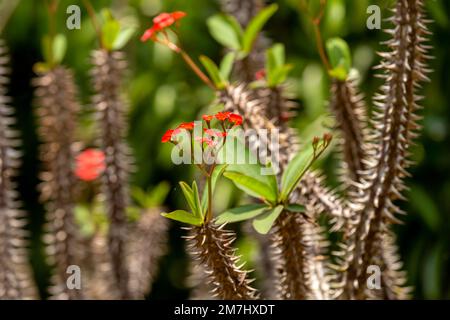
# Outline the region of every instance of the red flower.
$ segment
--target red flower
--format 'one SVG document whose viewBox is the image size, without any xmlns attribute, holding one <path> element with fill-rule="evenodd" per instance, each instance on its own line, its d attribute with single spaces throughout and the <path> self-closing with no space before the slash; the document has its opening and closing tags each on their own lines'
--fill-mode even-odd
<svg viewBox="0 0 450 320">
<path fill-rule="evenodd" d="M 160 25 L 155 25 L 148 29 L 147 29 L 141 37 L 141 41 L 144 42 L 150 39 L 152 39 L 153 40 L 156 35 L 161 29 L 159 26 Z"/>
<path fill-rule="evenodd" d="M 202 143 L 206 143 L 208 146 L 212 146 L 214 145 L 214 141 L 210 138 L 204 137 L 196 137 L 195 140 Z"/>
<path fill-rule="evenodd" d="M 186 16 L 186 13 L 182 11 L 176 11 L 171 14 L 173 19 L 176 21 Z"/>
<path fill-rule="evenodd" d="M 183 123 L 178 126 L 178 130 L 179 129 L 194 130 L 193 129 L 195 125 L 195 123 L 193 122 L 186 122 L 188 123 Z"/>
<path fill-rule="evenodd" d="M 162 13 L 157 16 L 153 19 L 153 26 L 145 31 L 140 40 L 144 42 L 150 39 L 154 40 L 157 33 L 164 29 L 169 27 L 174 24 L 177 20 L 179 20 L 185 16 L 187 14 L 181 11 L 175 11 L 177 12 L 169 13 Z"/>
<path fill-rule="evenodd" d="M 243 121 L 243 119 L 240 115 L 236 114 L 235 115 L 234 113 L 229 115 L 228 120 L 234 124 L 235 125 L 241 125 Z"/>
<path fill-rule="evenodd" d="M 262 80 L 266 77 L 266 73 L 265 69 L 262 69 L 258 71 L 255 74 L 255 79 L 258 80 Z"/>
<path fill-rule="evenodd" d="M 228 119 L 231 113 L 232 112 L 219 112 L 214 116 L 220 121 L 224 121 Z"/>
<path fill-rule="evenodd" d="M 170 129 L 165 132 L 165 133 L 162 137 L 161 141 L 162 143 L 166 143 L 170 141 L 172 137 L 172 135 L 174 131 L 175 130 Z"/>
<path fill-rule="evenodd" d="M 103 152 L 97 149 L 87 149 L 80 153 L 76 158 L 76 162 L 75 175 L 82 180 L 87 181 L 91 181 L 96 179 L 102 174 L 106 167 L 105 162 L 105 156 Z"/>
<path fill-rule="evenodd" d="M 167 130 L 163 136 L 162 137 L 161 141 L 162 143 L 166 143 L 172 140 L 173 136 L 179 133 L 180 130 L 178 128 L 174 130 L 172 129 Z"/>
<path fill-rule="evenodd" d="M 175 21 L 171 14 L 167 13 L 161 13 L 153 19 L 153 23 L 158 26 L 162 29 L 166 28 L 172 25 Z"/>
<path fill-rule="evenodd" d="M 227 132 L 223 132 L 218 130 L 210 129 L 204 129 L 204 131 L 207 135 L 219 137 L 223 137 L 227 136 Z"/>
<path fill-rule="evenodd" d="M 214 116 L 212 115 L 203 115 L 202 118 L 204 121 L 209 122 L 212 120 Z"/>
</svg>

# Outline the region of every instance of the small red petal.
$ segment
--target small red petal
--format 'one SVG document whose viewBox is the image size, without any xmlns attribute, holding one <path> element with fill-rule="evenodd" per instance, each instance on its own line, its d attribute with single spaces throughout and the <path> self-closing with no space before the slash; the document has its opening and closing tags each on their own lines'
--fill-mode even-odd
<svg viewBox="0 0 450 320">
<path fill-rule="evenodd" d="M 187 123 L 183 123 L 178 126 L 179 129 L 193 130 L 193 129 L 195 125 L 195 123 L 193 122 L 189 122 Z"/>
<path fill-rule="evenodd" d="M 80 153 L 76 158 L 76 162 L 75 175 L 82 180 L 86 181 L 90 181 L 94 180 L 99 177 L 101 173 L 105 170 L 105 156 L 103 152 L 99 150 L 95 149 L 87 149 Z"/>
<path fill-rule="evenodd" d="M 185 12 L 181 11 L 177 11 L 172 13 L 171 14 L 172 17 L 175 21 L 180 19 L 186 16 L 187 14 Z"/>
<path fill-rule="evenodd" d="M 257 80 L 261 80 L 265 78 L 266 77 L 266 73 L 265 69 L 262 69 L 258 71 L 255 74 L 255 79 Z"/>
<path fill-rule="evenodd" d="M 174 130 L 170 129 L 165 132 L 165 133 L 162 137 L 161 141 L 162 143 L 166 143 L 170 141 L 174 132 Z"/>
<path fill-rule="evenodd" d="M 167 13 L 161 13 L 153 19 L 154 24 L 158 26 L 162 29 L 171 26 L 175 21 L 171 14 Z"/>
<path fill-rule="evenodd" d="M 240 115 L 236 114 L 230 114 L 228 120 L 233 123 L 235 124 L 233 125 L 241 125 L 243 121 L 243 119 Z"/>
<path fill-rule="evenodd" d="M 212 115 L 203 115 L 202 118 L 203 120 L 208 122 L 212 120 L 214 116 Z"/>
<path fill-rule="evenodd" d="M 219 137 L 224 137 L 228 134 L 226 132 L 218 131 L 220 130 L 208 129 L 204 129 L 204 131 L 207 135 Z"/>
<path fill-rule="evenodd" d="M 223 121 L 227 119 L 228 119 L 228 118 L 231 113 L 232 112 L 218 112 L 215 116 L 219 121 Z"/>
<path fill-rule="evenodd" d="M 140 40 L 143 42 L 145 42 L 149 40 L 150 39 L 154 39 L 156 35 L 161 29 L 158 25 L 155 25 L 151 28 L 146 30 L 142 36 L 141 36 Z"/>
</svg>

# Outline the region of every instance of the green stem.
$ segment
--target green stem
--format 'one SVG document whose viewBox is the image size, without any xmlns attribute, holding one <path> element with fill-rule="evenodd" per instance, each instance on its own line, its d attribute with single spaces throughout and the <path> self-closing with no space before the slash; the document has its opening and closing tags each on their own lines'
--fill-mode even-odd
<svg viewBox="0 0 450 320">
<path fill-rule="evenodd" d="M 179 52 L 182 57 L 184 60 L 188 65 L 201 80 L 212 89 L 213 89 L 215 92 L 216 88 L 210 80 L 200 69 L 185 51 L 181 50 Z"/>
</svg>

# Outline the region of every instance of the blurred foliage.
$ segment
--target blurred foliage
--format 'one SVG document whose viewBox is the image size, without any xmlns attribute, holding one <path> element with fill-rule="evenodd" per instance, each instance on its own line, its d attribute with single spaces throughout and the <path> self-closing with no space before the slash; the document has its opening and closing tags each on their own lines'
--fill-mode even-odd
<svg viewBox="0 0 450 320">
<path fill-rule="evenodd" d="M 148 190 L 162 181 L 168 181 L 171 187 L 165 206 L 171 209 L 186 208 L 177 181 L 192 181 L 192 170 L 187 166 L 174 166 L 170 160 L 171 147 L 160 144 L 160 138 L 166 129 L 180 122 L 194 120 L 207 106 L 213 96 L 211 91 L 198 80 L 179 58 L 162 46 L 141 43 L 138 38 L 143 30 L 151 26 L 151 18 L 159 12 L 181 10 L 189 14 L 181 23 L 180 32 L 183 46 L 194 58 L 204 54 L 219 64 L 224 52 L 208 32 L 207 18 L 219 12 L 219 5 L 216 1 L 196 0 L 96 0 L 92 3 L 99 14 L 102 8 L 109 8 L 121 24 L 130 28 L 137 26 L 138 30 L 125 47 L 130 67 L 124 87 L 130 101 L 129 124 L 129 142 L 134 152 L 136 168 L 132 183 L 137 188 Z M 411 169 L 409 201 L 401 204 L 408 214 L 403 219 L 405 225 L 397 227 L 402 256 L 417 298 L 450 298 L 450 218 L 450 122 L 448 108 L 450 104 L 450 56 L 449 28 L 450 2 L 442 0 L 428 0 L 426 6 L 435 23 L 431 24 L 433 53 L 431 82 L 424 87 L 423 134 L 413 149 L 413 157 L 417 165 Z M 48 29 L 48 12 L 44 0 L 22 0 L 4 27 L 3 34 L 12 55 L 12 83 L 11 90 L 24 143 L 24 165 L 18 182 L 24 206 L 31 216 L 31 230 L 32 264 L 42 293 L 48 281 L 49 271 L 44 259 L 44 249 L 42 244 L 43 208 L 39 203 L 36 189 L 40 164 L 37 159 L 38 139 L 32 105 L 32 91 L 33 65 L 43 60 L 41 42 Z M 265 28 L 265 34 L 275 42 L 285 44 L 288 63 L 294 66 L 289 81 L 289 88 L 298 98 L 301 108 L 293 123 L 305 140 L 320 133 L 322 119 L 327 118 L 326 105 L 328 94 L 328 80 L 316 51 L 311 25 L 304 13 L 299 11 L 299 0 L 279 0 L 279 9 Z M 376 52 L 384 49 L 378 43 L 388 38 L 381 30 L 366 29 L 367 7 L 371 4 L 381 5 L 383 19 L 389 15 L 388 9 L 394 0 L 329 0 L 322 25 L 323 38 L 342 37 L 350 44 L 353 64 L 360 76 L 362 90 L 370 97 L 380 84 L 371 67 L 379 61 Z M 80 118 L 80 138 L 87 144 L 92 143 L 92 107 L 88 104 L 92 89 L 89 81 L 90 51 L 98 46 L 98 42 L 86 10 L 78 0 L 82 13 L 81 30 L 68 30 L 65 25 L 67 6 L 74 4 L 73 0 L 61 0 L 55 22 L 57 33 L 64 34 L 67 39 L 67 51 L 63 63 L 75 71 L 83 108 Z M 161 273 L 154 286 L 150 298 L 187 298 L 188 292 L 184 281 L 189 272 L 179 225 L 173 223 L 170 239 L 170 254 L 161 261 Z M 220 211 L 239 201 L 239 195 L 226 180 L 218 184 L 216 210 Z M 257 245 L 253 240 L 242 237 L 238 242 L 246 258 L 254 259 Z M 332 153 L 325 162 L 331 185 L 336 183 L 333 174 L 337 167 L 336 158 Z M 144 193 L 135 188 L 134 196 L 143 199 Z M 80 206 L 81 217 L 86 209 Z"/>
</svg>

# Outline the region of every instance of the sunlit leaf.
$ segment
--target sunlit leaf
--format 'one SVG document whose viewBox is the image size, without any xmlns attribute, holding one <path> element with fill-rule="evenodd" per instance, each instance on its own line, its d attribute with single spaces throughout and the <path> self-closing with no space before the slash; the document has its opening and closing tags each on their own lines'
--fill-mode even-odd
<svg viewBox="0 0 450 320">
<path fill-rule="evenodd" d="M 247 175 L 232 171 L 228 171 L 224 173 L 225 177 L 233 181 L 234 184 L 240 189 L 250 195 L 257 198 L 262 198 L 272 203 L 275 203 L 277 199 L 277 194 L 271 186 L 262 182 L 259 180 Z"/>
<path fill-rule="evenodd" d="M 278 9 L 278 4 L 272 4 L 259 12 L 250 22 L 244 32 L 242 44 L 242 51 L 248 54 L 251 52 L 253 45 L 259 33 L 262 29 L 266 23 L 273 15 Z"/>
<path fill-rule="evenodd" d="M 235 50 L 240 50 L 242 46 L 241 45 L 241 37 L 242 31 L 239 24 L 234 17 L 229 16 L 221 14 L 210 17 L 207 21 L 207 24 L 210 32 L 214 39 L 221 44 L 226 47 Z"/>
<path fill-rule="evenodd" d="M 230 209 L 224 212 L 218 216 L 216 222 L 217 224 L 230 223 L 248 220 L 257 216 L 270 209 L 266 204 L 252 204 L 250 205 L 246 205 L 241 207 Z"/>
<path fill-rule="evenodd" d="M 330 76 L 334 77 L 340 80 L 344 80 L 347 78 L 351 68 L 351 57 L 350 50 L 347 43 L 343 39 L 339 38 L 331 38 L 326 43 L 326 47 L 330 62 L 331 65 Z"/>
<path fill-rule="evenodd" d="M 253 226 L 256 231 L 261 234 L 266 234 L 269 232 L 273 225 L 276 220 L 283 210 L 283 206 L 278 206 L 274 208 L 269 210 L 265 213 L 256 217 L 253 221 Z"/>
<path fill-rule="evenodd" d="M 208 74 L 213 81 L 217 88 L 220 89 L 224 87 L 226 83 L 226 82 L 222 76 L 219 69 L 215 63 L 212 60 L 205 56 L 200 56 L 200 60 L 203 65 L 206 69 L 208 73 Z"/>
<path fill-rule="evenodd" d="M 200 226 L 204 223 L 202 218 L 191 213 L 183 210 L 177 210 L 169 213 L 162 213 L 161 215 L 167 218 L 181 222 L 196 226 Z"/>
</svg>

